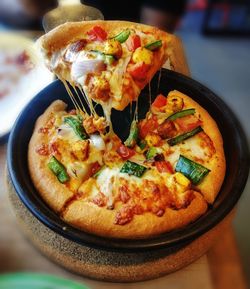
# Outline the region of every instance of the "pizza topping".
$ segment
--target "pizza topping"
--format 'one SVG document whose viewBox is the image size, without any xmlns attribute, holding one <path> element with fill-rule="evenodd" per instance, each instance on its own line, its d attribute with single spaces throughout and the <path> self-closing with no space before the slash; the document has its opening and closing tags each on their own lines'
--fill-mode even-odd
<svg viewBox="0 0 250 289">
<path fill-rule="evenodd" d="M 81 180 L 82 181 L 89 177 L 89 166 L 82 162 L 80 162 L 76 161 L 78 162 L 69 163 L 67 167 L 67 171 L 70 177 L 76 178 Z"/>
<path fill-rule="evenodd" d="M 159 136 L 163 139 L 167 139 L 173 137 L 177 134 L 177 131 L 174 124 L 171 120 L 165 120 L 163 123 L 158 126 L 157 131 Z"/>
<path fill-rule="evenodd" d="M 174 171 L 170 163 L 169 162 L 164 160 L 165 161 L 157 161 L 156 160 L 155 165 L 157 169 L 160 173 L 164 173 L 164 172 L 172 174 L 173 172 L 174 174 Z"/>
<path fill-rule="evenodd" d="M 92 134 L 97 132 L 101 133 L 101 134 L 105 132 L 107 125 L 108 125 L 104 117 L 103 117 L 85 116 L 83 120 L 83 125 L 85 129 L 88 134 Z"/>
<path fill-rule="evenodd" d="M 122 47 L 119 41 L 118 41 L 114 39 L 107 39 L 104 44 L 103 53 L 107 55 L 111 55 L 118 59 L 122 56 Z"/>
<path fill-rule="evenodd" d="M 104 164 L 104 166 L 100 167 L 92 177 L 95 178 L 96 178 L 107 168 Z"/>
<path fill-rule="evenodd" d="M 94 26 L 92 29 L 87 32 L 87 36 L 88 35 L 90 40 L 93 41 L 103 41 L 107 39 L 107 33 L 102 27 L 98 26 Z"/>
<path fill-rule="evenodd" d="M 122 145 L 119 146 L 117 150 L 117 153 L 125 160 L 129 159 L 131 157 L 135 154 L 135 151 L 129 148 L 122 144 Z"/>
<path fill-rule="evenodd" d="M 171 115 L 166 119 L 169 120 L 173 121 L 179 118 L 180 118 L 191 115 L 195 114 L 195 109 L 191 108 L 192 109 L 188 109 L 177 112 Z"/>
<path fill-rule="evenodd" d="M 192 130 L 196 128 L 201 125 L 202 125 L 202 121 L 197 118 L 193 115 L 188 115 L 190 116 L 185 116 L 181 118 L 178 118 L 174 121 L 176 125 L 177 124 L 181 132 L 187 132 Z"/>
<path fill-rule="evenodd" d="M 159 94 L 155 99 L 153 103 L 152 102 L 152 107 L 157 108 L 157 109 L 162 107 L 166 105 L 167 103 L 167 98 L 161 94 Z"/>
<path fill-rule="evenodd" d="M 182 155 L 180 155 L 178 162 L 175 169 L 176 172 L 180 172 L 193 182 L 192 183 L 196 185 L 201 182 L 206 175 L 210 172 L 210 170 L 203 166 L 187 158 Z"/>
<path fill-rule="evenodd" d="M 183 134 L 177 136 L 171 139 L 170 139 L 167 141 L 170 146 L 173 146 L 199 133 L 200 132 L 204 131 L 203 130 L 199 125 L 197 128 L 193 129 L 193 130 Z"/>
<path fill-rule="evenodd" d="M 161 141 L 162 141 L 160 136 L 157 133 L 151 132 L 147 134 L 145 138 L 145 140 L 148 146 L 157 146 L 161 145 Z"/>
<path fill-rule="evenodd" d="M 128 29 L 125 30 L 121 32 L 117 35 L 113 38 L 121 43 L 125 42 L 128 38 L 130 34 L 130 30 Z"/>
<path fill-rule="evenodd" d="M 140 122 L 139 127 L 139 134 L 142 139 L 144 139 L 148 133 L 154 131 L 158 126 L 158 122 L 157 117 L 153 115 L 151 118 L 147 119 L 144 120 Z"/>
<path fill-rule="evenodd" d="M 78 140 L 80 141 L 73 142 L 71 145 L 71 155 L 76 159 L 81 161 L 85 161 L 88 158 L 89 154 L 89 141 L 87 140 Z"/>
<path fill-rule="evenodd" d="M 162 40 L 159 40 L 152 42 L 146 45 L 145 44 L 145 48 L 149 50 L 154 51 L 158 49 L 162 46 Z"/>
<path fill-rule="evenodd" d="M 145 48 L 141 47 L 138 47 L 134 52 L 132 56 L 132 58 L 133 62 L 137 64 L 138 63 L 143 63 L 147 65 L 151 65 L 153 60 L 153 53 Z"/>
<path fill-rule="evenodd" d="M 161 149 L 160 151 L 159 148 L 155 147 L 150 147 L 147 152 L 146 155 L 146 159 L 149 160 L 154 160 L 155 157 L 160 153 L 161 153 Z"/>
<path fill-rule="evenodd" d="M 128 160 L 129 161 L 126 161 L 120 171 L 122 173 L 127 173 L 129 175 L 133 175 L 137 177 L 140 177 L 146 172 L 147 168 L 136 163 L 132 162 Z"/>
<path fill-rule="evenodd" d="M 120 225 L 124 225 L 130 222 L 133 218 L 134 213 L 133 212 L 133 208 L 132 206 L 128 206 L 126 205 L 121 208 L 116 215 L 114 223 Z"/>
<path fill-rule="evenodd" d="M 124 143 L 127 147 L 132 148 L 136 145 L 138 138 L 139 131 L 137 121 L 135 120 L 133 120 L 131 124 L 129 136 L 128 137 Z"/>
<path fill-rule="evenodd" d="M 109 99 L 110 95 L 110 86 L 108 80 L 104 78 L 102 74 L 101 76 L 94 76 L 92 79 L 92 81 L 91 90 L 93 94 L 93 98 L 99 100 L 105 101 Z"/>
<path fill-rule="evenodd" d="M 183 99 L 179 96 L 174 94 L 175 93 L 170 92 L 167 98 L 167 109 L 173 112 L 173 113 L 178 111 L 182 110 L 182 109 L 184 105 Z"/>
<path fill-rule="evenodd" d="M 100 192 L 93 198 L 92 202 L 98 206 L 101 207 L 105 206 L 107 202 L 107 199 L 105 195 L 101 192 Z"/>
<path fill-rule="evenodd" d="M 142 62 L 141 62 L 137 64 L 129 67 L 128 70 L 130 74 L 133 78 L 135 80 L 141 81 L 145 81 L 147 76 L 147 73 L 150 67 L 146 64 Z"/>
<path fill-rule="evenodd" d="M 64 60 L 71 63 L 75 61 L 78 55 L 78 51 L 79 53 L 86 45 L 87 41 L 84 39 L 82 39 L 70 45 L 66 51 L 65 52 L 64 56 Z"/>
<path fill-rule="evenodd" d="M 138 142 L 138 146 L 140 150 L 140 152 L 143 152 L 147 147 L 147 142 L 146 141 L 142 139 L 143 140 L 139 140 Z"/>
<path fill-rule="evenodd" d="M 92 52 L 81 52 L 76 59 L 72 64 L 71 69 L 71 75 L 72 79 L 78 81 L 79 83 L 79 79 L 81 79 L 91 73 L 101 73 L 101 71 L 105 70 L 106 66 L 104 62 L 104 58 L 102 57 L 98 57 Z"/>
<path fill-rule="evenodd" d="M 129 201 L 130 197 L 129 193 L 128 192 L 128 187 L 125 185 L 123 185 L 119 187 L 119 195 L 118 197 L 122 203 L 127 203 Z"/>
<path fill-rule="evenodd" d="M 97 149 L 100 151 L 106 150 L 105 149 L 105 143 L 103 139 L 100 135 L 96 134 L 92 134 L 91 136 L 90 134 L 90 139 L 92 143 L 95 147 Z"/>
<path fill-rule="evenodd" d="M 52 156 L 49 161 L 48 164 L 49 169 L 55 174 L 58 180 L 62 183 L 68 182 L 69 181 L 69 177 L 65 168 L 63 164 L 58 161 L 54 156 Z"/>
<path fill-rule="evenodd" d="M 126 42 L 126 45 L 129 51 L 134 52 L 137 48 L 141 46 L 141 40 L 139 35 L 135 34 L 132 35 L 131 34 Z"/>
<path fill-rule="evenodd" d="M 64 122 L 70 126 L 74 131 L 77 136 L 84 140 L 88 139 L 88 136 L 83 126 L 81 121 L 78 118 L 71 116 L 64 118 Z"/>
<path fill-rule="evenodd" d="M 100 162 L 95 161 L 97 162 L 92 163 L 91 166 L 91 170 L 90 175 L 93 176 L 100 170 L 101 166 L 99 163 Z"/>
</svg>

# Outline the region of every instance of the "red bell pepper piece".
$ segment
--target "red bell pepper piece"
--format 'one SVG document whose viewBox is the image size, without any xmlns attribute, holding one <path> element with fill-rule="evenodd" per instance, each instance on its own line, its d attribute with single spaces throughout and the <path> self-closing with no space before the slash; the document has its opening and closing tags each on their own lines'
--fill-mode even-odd
<svg viewBox="0 0 250 289">
<path fill-rule="evenodd" d="M 129 70 L 130 75 L 136 80 L 141 81 L 142 81 L 146 80 L 147 76 L 147 73 L 149 69 L 149 65 L 146 64 L 142 62 L 142 63 L 137 64 L 131 67 Z"/>
<path fill-rule="evenodd" d="M 88 35 L 90 40 L 95 41 L 95 40 L 99 41 L 103 41 L 107 39 L 107 32 L 104 30 L 99 26 L 94 26 L 92 29 L 87 32 Z"/>
<path fill-rule="evenodd" d="M 153 107 L 158 108 L 165 106 L 167 103 L 167 98 L 161 94 L 159 94 L 155 99 L 153 103 L 152 104 Z"/>
<path fill-rule="evenodd" d="M 133 52 L 134 51 L 139 47 L 141 46 L 141 40 L 139 35 L 135 34 L 134 35 L 130 35 L 127 41 L 126 40 L 126 45 L 129 51 Z"/>
<path fill-rule="evenodd" d="M 153 132 L 156 128 L 157 130 L 158 124 L 157 118 L 154 114 L 152 117 L 153 118 L 147 119 L 143 121 L 139 124 L 139 132 L 140 138 L 144 139 L 147 135 L 148 133 Z"/>
<path fill-rule="evenodd" d="M 167 161 L 157 161 L 156 160 L 155 165 L 157 169 L 160 173 L 167 172 L 172 174 L 173 172 L 174 174 L 174 171 L 171 164 Z"/>
<path fill-rule="evenodd" d="M 196 116 L 190 115 L 188 116 L 184 116 L 186 117 L 179 118 L 174 121 L 179 127 L 182 133 L 187 132 L 188 132 L 192 130 L 201 125 L 202 125 L 202 121 L 195 117 Z"/>
<path fill-rule="evenodd" d="M 131 149 L 129 149 L 129 148 L 122 144 L 122 145 L 119 146 L 117 150 L 117 153 L 125 160 L 129 159 L 131 157 L 135 154 L 135 151 Z"/>
</svg>

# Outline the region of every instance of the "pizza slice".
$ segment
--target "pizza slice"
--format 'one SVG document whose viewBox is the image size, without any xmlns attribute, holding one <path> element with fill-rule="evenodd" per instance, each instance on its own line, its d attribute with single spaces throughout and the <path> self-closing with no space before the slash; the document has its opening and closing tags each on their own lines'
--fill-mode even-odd
<svg viewBox="0 0 250 289">
<path fill-rule="evenodd" d="M 174 57 L 170 46 L 176 41 L 175 37 L 154 27 L 130 22 L 120 21 L 86 21 L 82 22 L 67 23 L 60 26 L 51 31 L 40 39 L 40 45 L 46 61 L 48 68 L 56 74 L 60 80 L 69 82 L 74 87 L 78 87 L 82 89 L 88 101 L 93 100 L 98 103 L 102 104 L 105 111 L 110 110 L 112 107 L 118 110 L 123 110 L 128 104 L 137 99 L 141 91 L 150 81 L 154 75 L 163 65 L 169 57 Z M 176 63 L 176 61 L 170 59 L 170 62 Z"/>
</svg>

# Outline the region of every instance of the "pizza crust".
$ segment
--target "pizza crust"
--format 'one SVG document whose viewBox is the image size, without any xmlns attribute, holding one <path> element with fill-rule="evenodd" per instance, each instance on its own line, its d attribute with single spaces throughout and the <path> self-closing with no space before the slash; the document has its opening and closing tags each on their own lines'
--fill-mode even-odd
<svg viewBox="0 0 250 289">
<path fill-rule="evenodd" d="M 39 128 L 44 127 L 51 118 L 55 112 L 57 112 L 65 110 L 67 106 L 65 103 L 59 100 L 56 100 L 47 108 L 43 115 L 40 116 L 37 120 L 32 137 L 31 138 L 28 149 L 28 164 L 31 178 L 36 188 L 45 202 L 51 207 L 54 211 L 59 212 L 63 209 L 64 205 L 72 198 L 74 194 L 58 181 L 56 177 L 51 172 L 47 166 L 48 158 L 47 156 L 42 156 L 37 153 L 36 150 L 41 144 L 48 142 L 48 138 L 46 134 L 39 133 Z"/>
<path fill-rule="evenodd" d="M 195 108 L 196 112 L 200 114 L 201 118 L 203 121 L 203 126 L 202 124 L 203 129 L 211 139 L 214 145 L 216 151 L 210 160 L 208 165 L 205 166 L 211 170 L 209 173 L 200 184 L 196 187 L 203 195 L 208 203 L 212 204 L 219 192 L 225 176 L 226 168 L 226 163 L 223 146 L 223 140 L 220 132 L 218 127 L 216 123 L 206 110 L 203 108 L 196 102 L 192 99 L 186 95 L 176 90 L 171 93 L 178 95 L 183 98 L 185 104 L 185 108 Z"/>
<path fill-rule="evenodd" d="M 132 221 L 124 225 L 114 225 L 116 210 L 109 210 L 105 208 L 101 208 L 94 204 L 89 202 L 85 202 L 82 200 L 77 200 L 71 203 L 62 214 L 62 218 L 68 223 L 78 228 L 88 232 L 107 237 L 136 239 L 150 237 L 179 228 L 183 227 L 193 221 L 194 221 L 207 211 L 207 204 L 203 197 L 198 192 L 194 192 L 195 197 L 187 208 L 178 210 L 167 208 L 163 216 L 159 217 L 151 213 L 146 213 L 142 215 L 135 215 Z"/>
</svg>

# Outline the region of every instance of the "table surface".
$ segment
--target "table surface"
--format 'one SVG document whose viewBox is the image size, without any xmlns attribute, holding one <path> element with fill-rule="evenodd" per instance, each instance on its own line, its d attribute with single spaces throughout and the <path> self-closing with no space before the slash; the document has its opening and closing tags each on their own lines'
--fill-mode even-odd
<svg viewBox="0 0 250 289">
<path fill-rule="evenodd" d="M 5 183 L 4 176 L 6 161 L 6 145 L 0 145 L 0 274 L 6 272 L 27 271 L 47 273 L 69 278 L 86 284 L 91 288 L 131 288 L 129 289 L 138 288 L 167 288 L 177 289 L 182 288 L 189 289 L 236 289 L 243 289 L 247 288 L 236 243 L 232 228 L 229 228 L 214 245 L 208 253 L 190 265 L 179 271 L 157 279 L 145 282 L 126 284 L 110 283 L 95 281 L 75 275 L 67 271 L 51 262 L 32 246 L 29 242 L 21 233 L 19 229 L 7 198 L 7 191 Z M 183 73 L 188 74 L 188 68 L 184 58 L 183 60 L 184 66 Z M 182 46 L 179 50 L 184 57 Z"/>
</svg>

